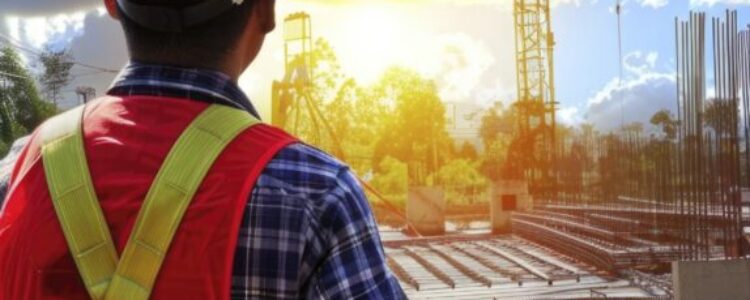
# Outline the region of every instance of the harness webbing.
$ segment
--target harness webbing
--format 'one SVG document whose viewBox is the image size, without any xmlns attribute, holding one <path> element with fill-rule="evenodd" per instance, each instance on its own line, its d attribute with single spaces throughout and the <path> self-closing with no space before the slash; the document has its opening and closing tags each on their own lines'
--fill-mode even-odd
<svg viewBox="0 0 750 300">
<path fill-rule="evenodd" d="M 219 105 L 212 105 L 207 108 L 186 128 L 170 151 L 154 180 L 145 199 L 126 247 L 119 261 L 93 187 L 85 157 L 81 124 L 83 108 L 79 108 L 54 119 L 44 126 L 42 153 L 50 193 L 72 255 L 92 299 L 148 299 L 171 242 L 192 199 L 207 173 L 224 148 L 239 134 L 259 121 L 246 112 Z"/>
<path fill-rule="evenodd" d="M 118 257 L 106 222 L 93 187 L 84 150 L 81 126 L 83 107 L 78 107 L 48 121 L 41 130 L 42 144 L 41 150 L 46 179 L 51 198 L 70 251 L 85 285 L 92 299 L 102 299 L 117 267 Z"/>
</svg>

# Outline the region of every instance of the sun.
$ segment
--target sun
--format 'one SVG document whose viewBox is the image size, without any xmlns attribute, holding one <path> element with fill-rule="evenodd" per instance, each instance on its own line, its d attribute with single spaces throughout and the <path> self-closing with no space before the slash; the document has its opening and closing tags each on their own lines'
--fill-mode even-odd
<svg viewBox="0 0 750 300">
<path fill-rule="evenodd" d="M 378 4 L 354 5 L 347 9 L 346 17 L 340 21 L 339 30 L 331 32 L 332 43 L 337 52 L 345 70 L 350 72 L 358 80 L 364 82 L 376 81 L 386 68 L 403 62 L 405 55 L 405 46 L 409 45 L 410 28 L 407 24 L 407 17 L 394 8 L 392 3 Z"/>
</svg>

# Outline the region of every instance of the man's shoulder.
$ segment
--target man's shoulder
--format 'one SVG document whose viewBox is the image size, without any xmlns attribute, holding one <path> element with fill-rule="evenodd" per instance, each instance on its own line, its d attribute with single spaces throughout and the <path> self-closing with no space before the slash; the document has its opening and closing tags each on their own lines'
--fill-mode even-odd
<svg viewBox="0 0 750 300">
<path fill-rule="evenodd" d="M 256 183 L 250 204 L 265 207 L 283 207 L 283 210 L 293 210 L 306 211 L 312 217 L 318 219 L 337 219 L 345 223 L 358 223 L 362 222 L 361 226 L 369 226 L 373 222 L 368 200 L 359 180 L 349 166 L 333 156 L 312 146 L 301 143 L 296 143 L 283 148 L 268 164 Z M 350 224 L 319 224 L 332 228 L 344 227 Z"/>
<path fill-rule="evenodd" d="M 274 159 L 274 161 L 282 161 L 286 160 L 291 161 L 297 161 L 306 163 L 332 170 L 338 170 L 349 167 L 345 163 L 332 155 L 316 147 L 303 142 L 297 142 L 284 147 Z"/>
<path fill-rule="evenodd" d="M 252 213 L 270 221 L 265 224 L 255 224 L 261 227 L 274 228 L 279 227 L 305 231 L 310 229 L 318 233 L 314 236 L 331 238 L 336 234 L 346 233 L 346 229 L 357 228 L 361 230 L 368 230 L 375 227 L 369 204 L 359 181 L 347 165 L 334 157 L 312 146 L 301 143 L 296 143 L 283 148 L 267 165 L 256 183 L 249 203 Z M 297 225 L 280 225 L 276 217 L 286 220 L 293 216 Z"/>
<path fill-rule="evenodd" d="M 341 185 L 343 181 L 351 181 L 352 177 L 348 165 L 331 155 L 313 146 L 298 141 L 283 148 L 271 159 L 261 175 L 259 186 L 281 188 L 292 192 L 317 193 L 323 193 Z"/>
</svg>

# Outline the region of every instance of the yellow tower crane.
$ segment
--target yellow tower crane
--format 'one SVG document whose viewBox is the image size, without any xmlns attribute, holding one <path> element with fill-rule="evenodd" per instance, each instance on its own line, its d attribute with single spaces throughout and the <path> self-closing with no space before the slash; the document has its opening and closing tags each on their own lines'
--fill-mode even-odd
<svg viewBox="0 0 750 300">
<path fill-rule="evenodd" d="M 533 193 L 550 195 L 555 189 L 554 163 L 556 150 L 555 134 L 556 128 L 556 103 L 554 80 L 554 52 L 555 40 L 551 29 L 550 6 L 549 0 L 514 0 L 514 14 L 517 80 L 517 96 L 515 107 L 519 114 L 519 130 L 509 152 L 506 173 L 513 177 L 522 177 L 528 180 Z"/>
</svg>

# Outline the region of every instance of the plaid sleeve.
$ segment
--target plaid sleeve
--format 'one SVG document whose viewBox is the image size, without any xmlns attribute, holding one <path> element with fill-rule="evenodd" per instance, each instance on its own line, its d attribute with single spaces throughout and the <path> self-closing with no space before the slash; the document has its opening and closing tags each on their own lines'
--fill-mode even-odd
<svg viewBox="0 0 750 300">
<path fill-rule="evenodd" d="M 366 198 L 358 182 L 349 170 L 339 173 L 337 186 L 328 193 L 327 198 L 331 204 L 322 217 L 323 221 L 322 230 L 327 248 L 327 254 L 312 276 L 307 294 L 307 299 L 402 299 L 406 298 L 397 280 L 389 270 L 387 266 L 377 227 Z"/>
<path fill-rule="evenodd" d="M 240 232 L 238 247 L 235 256 L 233 274 L 232 299 L 262 299 L 400 299 L 405 298 L 399 284 L 387 268 L 376 224 L 366 198 L 359 184 L 347 166 L 324 152 L 304 144 L 295 144 L 284 149 L 268 164 L 257 182 L 248 205 Z"/>
</svg>

